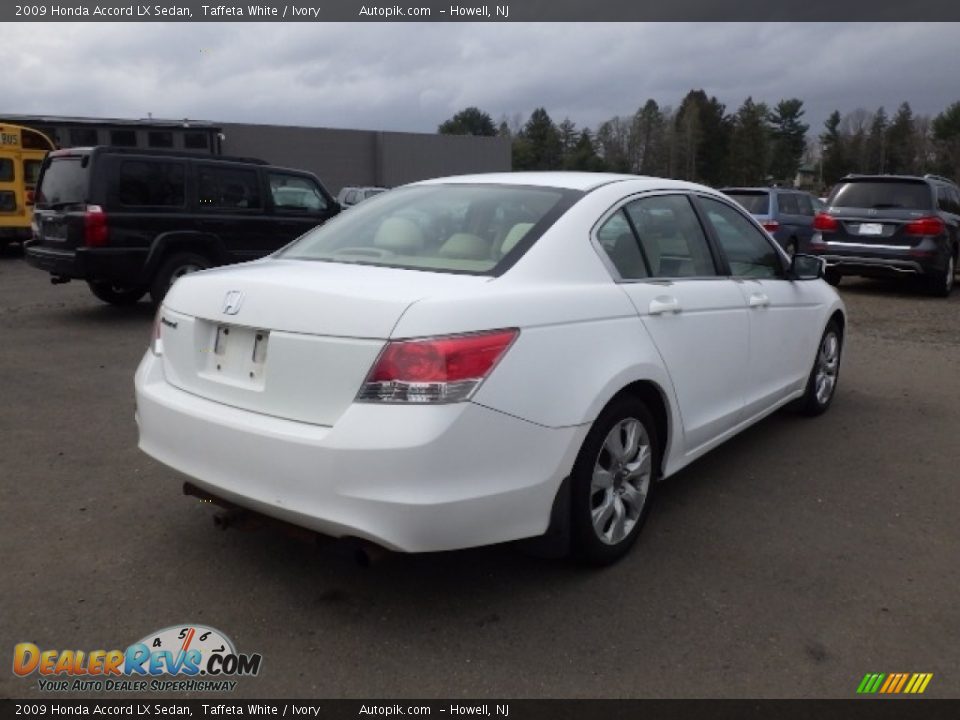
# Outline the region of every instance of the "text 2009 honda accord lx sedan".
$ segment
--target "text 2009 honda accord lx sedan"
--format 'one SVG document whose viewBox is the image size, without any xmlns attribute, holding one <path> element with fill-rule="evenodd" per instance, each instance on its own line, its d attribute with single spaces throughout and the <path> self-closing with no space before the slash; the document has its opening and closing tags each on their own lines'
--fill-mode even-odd
<svg viewBox="0 0 960 720">
<path fill-rule="evenodd" d="M 518 173 L 456 177 L 419 183 L 385 193 L 317 228 L 266 260 L 193 274 L 176 282 L 157 314 L 153 341 L 136 374 L 140 447 L 215 498 L 336 537 L 353 537 L 408 552 L 449 550 L 545 535 L 559 539 L 586 561 L 609 562 L 624 554 L 636 539 L 650 505 L 655 483 L 791 400 L 809 415 L 828 409 L 836 389 L 845 325 L 845 307 L 823 279 L 820 259 L 799 255 L 790 260 L 751 217 L 721 194 L 700 185 L 654 178 L 580 173 Z"/>
</svg>

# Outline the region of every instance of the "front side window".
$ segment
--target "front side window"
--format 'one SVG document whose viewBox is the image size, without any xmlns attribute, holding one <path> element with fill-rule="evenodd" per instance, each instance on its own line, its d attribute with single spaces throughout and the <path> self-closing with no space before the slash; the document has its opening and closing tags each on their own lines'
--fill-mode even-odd
<svg viewBox="0 0 960 720">
<path fill-rule="evenodd" d="M 683 195 L 664 195 L 644 198 L 629 203 L 624 209 L 639 237 L 641 249 L 651 277 L 666 278 L 707 277 L 716 275 L 716 270 L 705 235 L 689 199 Z"/>
<path fill-rule="evenodd" d="M 308 178 L 282 173 L 269 173 L 268 177 L 273 201 L 275 208 L 279 210 L 310 211 L 320 211 L 326 209 L 327 201 L 315 182 Z"/>
<path fill-rule="evenodd" d="M 125 161 L 121 163 L 117 187 L 117 198 L 123 206 L 173 207 L 183 207 L 185 198 L 184 167 L 181 163 L 146 161 Z"/>
<path fill-rule="evenodd" d="M 371 198 L 303 236 L 279 255 L 284 258 L 486 275 L 497 275 L 509 268 L 547 227 L 582 194 L 577 192 L 548 187 L 450 184 L 403 188 Z"/>
<path fill-rule="evenodd" d="M 256 171 L 229 167 L 201 166 L 198 170 L 198 192 L 200 207 L 207 208 L 241 210 L 258 209 L 261 205 L 257 176 Z"/>
<path fill-rule="evenodd" d="M 718 242 L 728 260 L 732 275 L 736 277 L 759 278 L 770 278 L 783 277 L 783 268 L 779 255 L 765 235 L 738 211 L 726 204 L 711 198 L 701 197 L 700 201 L 712 226 L 716 232 Z"/>
</svg>

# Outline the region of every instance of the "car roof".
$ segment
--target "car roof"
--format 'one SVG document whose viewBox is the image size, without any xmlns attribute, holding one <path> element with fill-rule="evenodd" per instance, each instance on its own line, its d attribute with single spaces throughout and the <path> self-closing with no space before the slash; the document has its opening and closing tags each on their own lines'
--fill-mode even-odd
<svg viewBox="0 0 960 720">
<path fill-rule="evenodd" d="M 454 184 L 477 184 L 535 186 L 567 189 L 588 192 L 602 186 L 620 182 L 632 181 L 641 185 L 637 190 L 650 189 L 704 189 L 704 186 L 683 181 L 637 175 L 570 171 L 545 171 L 541 172 L 523 171 L 524 172 L 487 173 L 436 178 L 415 183 L 411 185 Z M 650 186 L 644 189 L 643 185 Z"/>
</svg>

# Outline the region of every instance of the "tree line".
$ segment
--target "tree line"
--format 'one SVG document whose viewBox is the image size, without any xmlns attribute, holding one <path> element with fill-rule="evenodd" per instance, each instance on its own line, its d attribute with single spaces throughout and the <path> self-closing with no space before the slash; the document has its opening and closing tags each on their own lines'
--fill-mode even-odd
<svg viewBox="0 0 960 720">
<path fill-rule="evenodd" d="M 915 115 L 906 101 L 890 116 L 883 106 L 872 112 L 861 108 L 842 114 L 838 109 L 831 113 L 819 134 L 811 134 L 801 98 L 782 99 L 773 106 L 748 97 L 735 112 L 728 113 L 725 105 L 700 89 L 690 91 L 676 109 L 649 99 L 632 115 L 612 117 L 594 128 L 579 128 L 568 117 L 556 124 L 544 107 L 536 108 L 525 122 L 518 113 L 495 124 L 490 115 L 477 107 L 465 108 L 438 126 L 438 133 L 501 136 L 511 139 L 514 170 L 576 170 L 621 172 L 683 179 L 714 186 L 733 185 L 794 185 L 799 176 L 806 187 L 823 192 L 847 173 L 923 174 L 930 172 L 960 178 L 960 102 L 955 102 L 936 116 Z"/>
</svg>

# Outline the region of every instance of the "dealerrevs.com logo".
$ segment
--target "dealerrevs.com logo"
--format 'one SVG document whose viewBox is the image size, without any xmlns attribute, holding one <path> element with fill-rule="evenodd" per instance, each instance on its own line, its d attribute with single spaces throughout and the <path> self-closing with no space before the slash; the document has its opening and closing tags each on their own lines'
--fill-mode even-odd
<svg viewBox="0 0 960 720">
<path fill-rule="evenodd" d="M 255 676 L 260 672 L 262 655 L 237 653 L 233 643 L 226 635 L 213 628 L 195 624 L 171 626 L 151 634 L 122 650 L 43 650 L 35 644 L 27 642 L 16 644 L 13 655 L 13 673 L 25 678 L 37 675 L 38 689 L 42 691 L 115 691 L 120 692 L 233 691 L 238 683 L 236 677 Z"/>
</svg>

